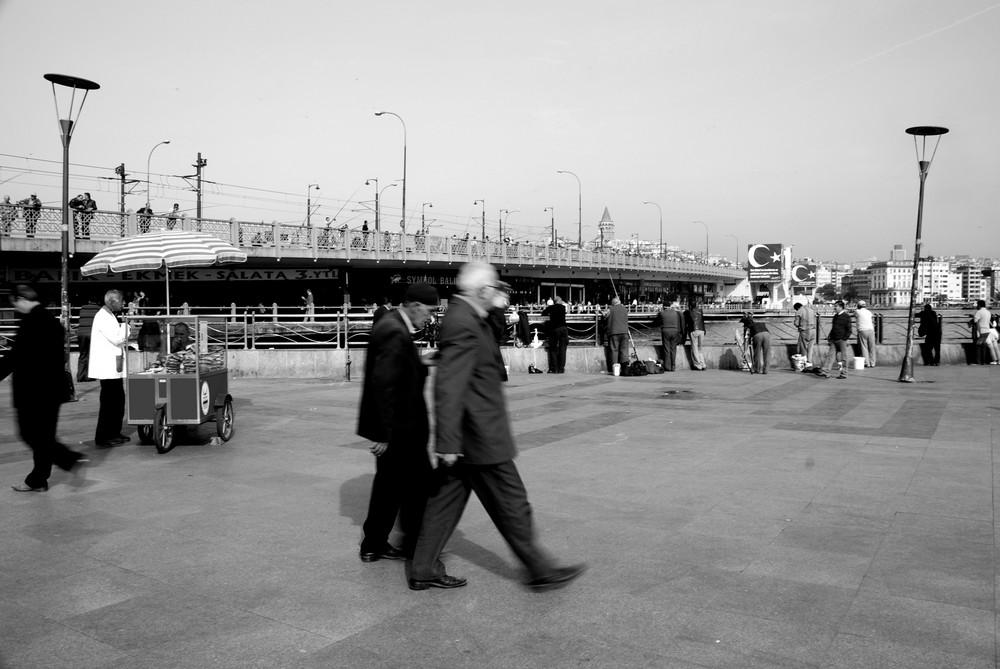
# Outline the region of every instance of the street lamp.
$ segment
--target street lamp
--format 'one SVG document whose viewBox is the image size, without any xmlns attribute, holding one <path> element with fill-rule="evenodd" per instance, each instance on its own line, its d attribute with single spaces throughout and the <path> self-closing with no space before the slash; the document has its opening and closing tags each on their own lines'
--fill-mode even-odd
<svg viewBox="0 0 1000 669">
<path fill-rule="evenodd" d="M 659 212 L 659 231 L 660 235 L 659 248 L 659 257 L 662 262 L 664 252 L 663 241 L 662 209 L 658 203 L 650 201 L 644 201 L 643 204 L 650 204 L 656 206 Z"/>
<path fill-rule="evenodd" d="M 563 173 L 572 175 L 578 180 L 578 205 L 579 209 L 578 230 L 578 248 L 582 250 L 582 185 L 578 176 L 573 172 L 565 170 L 557 170 L 557 173 Z"/>
<path fill-rule="evenodd" d="M 482 232 L 481 238 L 484 242 L 486 238 L 485 213 L 485 200 L 475 200 L 473 204 L 482 204 Z"/>
<path fill-rule="evenodd" d="M 427 202 L 422 204 L 421 227 L 421 234 L 426 236 L 426 228 L 425 209 L 428 205 L 433 208 L 433 203 Z"/>
<path fill-rule="evenodd" d="M 736 247 L 736 252 L 734 256 L 734 261 L 739 267 L 740 263 L 740 246 L 738 238 L 735 234 L 727 233 L 724 235 L 727 237 L 732 237 L 735 241 Z"/>
<path fill-rule="evenodd" d="M 947 128 L 931 126 L 919 126 L 906 129 L 907 134 L 913 135 L 919 170 L 919 193 L 913 268 L 911 283 L 908 321 L 904 354 L 900 375 L 898 381 L 911 383 L 915 380 L 912 373 L 911 349 L 913 337 L 914 313 L 914 305 L 916 298 L 921 247 L 922 221 L 925 182 L 942 135 L 950 132 Z M 929 160 L 927 156 L 927 137 L 936 137 Z"/>
<path fill-rule="evenodd" d="M 69 400 L 76 401 L 75 387 L 70 369 L 70 331 L 71 309 L 68 292 L 68 260 L 71 244 L 75 252 L 75 234 L 71 237 L 69 206 L 69 151 L 73 130 L 80 117 L 88 92 L 100 88 L 99 84 L 89 80 L 73 76 L 57 74 L 45 74 L 44 78 L 51 83 L 63 149 L 62 203 L 61 244 L 61 292 L 60 297 L 61 311 L 60 316 L 64 331 L 63 347 L 65 376 Z M 65 87 L 71 89 L 68 112 L 64 120 L 60 112 L 56 86 Z M 78 89 L 84 94 L 79 105 L 74 111 L 75 96 Z"/>
<path fill-rule="evenodd" d="M 170 144 L 170 140 L 166 140 L 160 142 L 153 147 L 150 151 L 147 158 L 147 204 L 151 199 L 151 190 L 150 167 L 150 163 L 152 155 L 155 150 L 158 146 L 166 144 Z"/>
<path fill-rule="evenodd" d="M 406 215 L 406 185 L 407 163 L 407 137 L 406 126 L 401 116 L 391 111 L 381 111 L 374 114 L 377 116 L 388 115 L 395 116 L 402 124 L 404 136 L 403 149 L 403 167 L 402 190 L 402 210 L 401 214 L 403 222 L 401 228 L 405 229 Z"/>
<path fill-rule="evenodd" d="M 698 220 L 693 223 L 698 223 L 704 226 L 706 231 L 706 243 L 705 258 L 705 262 L 708 263 L 709 257 L 709 229 L 706 223 L 702 221 Z"/>
<path fill-rule="evenodd" d="M 554 223 L 554 207 L 546 207 L 543 211 L 551 211 L 551 245 L 554 249 L 556 246 L 556 237 Z"/>
<path fill-rule="evenodd" d="M 384 187 L 382 187 L 380 191 L 378 191 L 376 198 L 376 230 L 380 232 L 380 206 L 379 202 L 382 197 L 382 193 L 390 187 L 394 187 L 398 184 L 395 181 Z"/>
<path fill-rule="evenodd" d="M 519 212 L 521 210 L 509 210 L 505 209 L 500 211 L 501 216 L 506 211 L 506 216 L 502 218 L 500 228 L 500 242 L 504 241 L 505 237 L 506 225 L 506 221 L 510 214 Z"/>
<path fill-rule="evenodd" d="M 307 230 L 311 229 L 311 190 L 315 188 L 316 190 L 320 190 L 319 184 L 309 184 L 307 188 L 307 217 L 306 221 L 307 225 Z"/>
</svg>

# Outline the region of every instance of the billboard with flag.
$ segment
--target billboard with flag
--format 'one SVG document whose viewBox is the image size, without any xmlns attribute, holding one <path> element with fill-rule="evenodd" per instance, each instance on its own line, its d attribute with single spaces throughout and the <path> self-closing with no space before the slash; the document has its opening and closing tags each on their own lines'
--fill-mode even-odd
<svg viewBox="0 0 1000 669">
<path fill-rule="evenodd" d="M 816 276 L 816 264 L 794 264 L 791 270 L 791 285 L 802 287 L 817 287 Z"/>
<path fill-rule="evenodd" d="M 752 282 L 781 282 L 783 246 L 779 244 L 750 244 L 748 248 L 747 256 L 748 268 L 748 279 Z"/>
</svg>

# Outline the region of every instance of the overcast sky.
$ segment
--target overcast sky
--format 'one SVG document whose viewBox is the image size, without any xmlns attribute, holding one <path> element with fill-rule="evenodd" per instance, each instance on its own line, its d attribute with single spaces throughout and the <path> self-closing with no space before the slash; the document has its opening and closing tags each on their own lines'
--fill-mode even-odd
<svg viewBox="0 0 1000 669">
<path fill-rule="evenodd" d="M 145 181 L 150 158 L 153 209 L 161 212 L 177 201 L 193 214 L 194 196 L 175 175 L 191 174 L 198 151 L 206 158 L 205 217 L 302 222 L 308 185 L 315 182 L 313 223 L 373 221 L 374 177 L 385 187 L 403 175 L 403 125 L 378 110 L 397 112 L 407 123 L 407 230 L 419 228 L 422 203 L 436 233 L 480 235 L 483 198 L 489 237 L 496 237 L 500 209 L 519 210 L 506 220 L 512 237 L 545 239 L 553 206 L 557 231 L 575 240 L 578 233 L 578 185 L 570 170 L 581 180 L 583 237 L 594 238 L 605 206 L 616 224 L 616 236 L 659 239 L 659 203 L 665 243 L 703 250 L 707 225 L 710 250 L 731 256 L 751 242 L 793 244 L 795 256 L 846 261 L 886 256 L 894 243 L 913 249 L 919 184 L 916 153 L 907 126 L 948 126 L 926 183 L 924 254 L 1000 255 L 1000 122 L 1000 4 L 986 0 L 679 0 L 599 2 L 590 0 L 270 1 L 0 0 L 0 61 L 5 101 L 0 108 L 0 192 L 18 200 L 36 189 L 46 203 L 59 204 L 61 150 L 51 88 L 41 75 L 52 72 L 93 79 L 102 86 L 88 97 L 71 145 L 72 193 L 90 190 L 102 210 L 119 207 L 114 167 L 125 161 L 130 177 Z M 398 231 L 402 184 L 384 190 L 383 221 Z M 141 182 L 126 201 L 136 209 L 148 198 Z"/>
</svg>

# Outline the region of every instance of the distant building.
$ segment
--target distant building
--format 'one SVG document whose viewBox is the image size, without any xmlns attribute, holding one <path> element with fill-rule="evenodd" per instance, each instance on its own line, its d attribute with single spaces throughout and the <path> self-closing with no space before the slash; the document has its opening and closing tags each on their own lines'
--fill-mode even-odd
<svg viewBox="0 0 1000 669">
<path fill-rule="evenodd" d="M 606 245 L 615 238 L 615 225 L 606 206 L 601 219 L 598 225 L 600 232 L 602 243 Z"/>
<path fill-rule="evenodd" d="M 990 282 L 988 276 L 983 276 L 982 268 L 974 266 L 964 265 L 956 268 L 956 274 L 960 277 L 961 285 L 961 298 L 967 301 L 972 302 L 982 299 L 987 301 L 990 297 Z"/>
</svg>

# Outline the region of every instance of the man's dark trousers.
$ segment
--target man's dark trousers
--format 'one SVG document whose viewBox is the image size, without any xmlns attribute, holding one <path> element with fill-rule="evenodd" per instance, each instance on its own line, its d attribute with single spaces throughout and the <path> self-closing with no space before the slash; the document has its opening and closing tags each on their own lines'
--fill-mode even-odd
<svg viewBox="0 0 1000 669">
<path fill-rule="evenodd" d="M 548 367 L 550 372 L 562 373 L 565 371 L 565 367 L 568 343 L 568 330 L 566 326 L 558 326 L 553 328 L 548 339 Z"/>
<path fill-rule="evenodd" d="M 445 574 L 443 563 L 428 558 L 440 554 L 460 520 L 472 491 L 476 494 L 492 521 L 520 561 L 524 564 L 532 579 L 544 578 L 552 573 L 554 568 L 551 558 L 544 553 L 536 542 L 531 509 L 523 483 L 513 460 L 491 465 L 468 465 L 459 460 L 452 468 L 440 463 L 434 473 L 435 487 L 426 507 L 424 520 L 411 573 L 415 580 L 432 580 Z"/>
<path fill-rule="evenodd" d="M 30 411 L 23 408 L 18 410 L 18 425 L 21 438 L 32 449 L 34 466 L 24 482 L 31 488 L 47 487 L 53 464 L 69 472 L 82 455 L 69 449 L 57 440 L 56 434 L 60 404 L 45 402 L 33 407 Z"/>
<path fill-rule="evenodd" d="M 100 406 L 98 420 L 95 435 L 95 441 L 99 443 L 107 442 L 121 434 L 122 426 L 125 413 L 125 396 L 123 379 L 119 378 L 101 379 Z"/>
<path fill-rule="evenodd" d="M 376 473 L 372 486 L 368 516 L 363 525 L 364 538 L 360 547 L 361 553 L 370 552 L 379 553 L 386 546 L 398 512 L 401 529 L 405 538 L 405 545 L 401 548 L 407 557 L 411 557 L 419 534 L 427 497 L 427 482 L 432 472 L 424 444 L 411 444 L 390 442 L 385 452 L 376 458 Z"/>
</svg>

